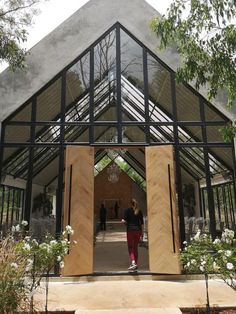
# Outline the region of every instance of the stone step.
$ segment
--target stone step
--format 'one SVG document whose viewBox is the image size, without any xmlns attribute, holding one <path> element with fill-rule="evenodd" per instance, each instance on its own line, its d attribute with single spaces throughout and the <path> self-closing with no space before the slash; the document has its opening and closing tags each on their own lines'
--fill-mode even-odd
<svg viewBox="0 0 236 314">
<path fill-rule="evenodd" d="M 75 314 L 182 314 L 182 313 L 179 308 L 125 308 L 121 309 L 104 309 L 95 310 L 97 309 L 91 310 L 93 309 L 87 310 L 83 309 L 79 309 L 75 311 Z"/>
</svg>

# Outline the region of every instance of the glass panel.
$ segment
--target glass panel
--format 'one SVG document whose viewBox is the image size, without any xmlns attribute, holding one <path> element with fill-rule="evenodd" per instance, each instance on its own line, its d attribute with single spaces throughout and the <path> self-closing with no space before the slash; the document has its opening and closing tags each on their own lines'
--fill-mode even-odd
<svg viewBox="0 0 236 314">
<path fill-rule="evenodd" d="M 51 142 L 55 143 L 60 141 L 60 126 L 56 125 L 52 125 L 54 126 L 37 126 L 36 129 L 36 136 L 35 141 L 36 143 Z"/>
<path fill-rule="evenodd" d="M 191 164 L 195 162 L 190 158 L 192 158 L 191 153 L 191 149 L 184 151 L 180 151 L 181 178 L 182 187 L 181 185 L 182 194 L 177 197 L 181 197 L 183 204 L 183 208 L 178 209 L 184 212 L 184 219 L 186 239 L 188 241 L 197 233 L 198 229 L 203 230 L 204 225 L 201 210 L 198 185 L 198 179 L 203 173 L 202 169 L 197 169 L 200 167 L 193 168 Z"/>
<path fill-rule="evenodd" d="M 197 178 L 204 178 L 205 176 L 205 168 L 203 150 L 202 148 L 194 147 L 190 148 L 181 148 L 180 156 L 181 158 L 181 166 L 190 174 L 194 177 Z"/>
<path fill-rule="evenodd" d="M 145 129 L 144 127 L 132 126 L 126 126 L 123 131 L 123 140 L 122 138 L 123 143 L 134 142 L 142 142 L 142 143 L 146 142 L 146 138 Z"/>
<path fill-rule="evenodd" d="M 110 144 L 114 143 L 114 144 L 118 143 L 117 127 L 101 126 L 95 126 L 94 129 L 94 136 L 95 142 L 102 143 L 110 143 Z"/>
<path fill-rule="evenodd" d="M 210 142 L 224 142 L 223 138 L 220 132 L 220 130 L 221 126 L 208 126 L 206 127 L 207 135 L 207 141 Z"/>
<path fill-rule="evenodd" d="M 128 113 L 132 116 L 132 120 L 143 121 L 144 113 L 145 112 L 144 105 L 144 98 L 143 91 L 144 93 L 143 70 L 143 48 L 128 35 L 123 31 L 121 29 L 121 83 L 122 87 L 121 91 L 122 99 L 122 108 L 123 112 Z M 135 112 L 139 112 L 138 116 Z M 123 121 L 126 121 L 125 116 Z"/>
<path fill-rule="evenodd" d="M 66 119 L 65 117 L 66 122 L 81 121 L 86 120 L 88 114 L 89 108 L 89 94 L 88 88 L 89 90 L 90 66 L 90 54 L 88 53 L 83 57 L 68 70 L 66 74 Z"/>
<path fill-rule="evenodd" d="M 89 142 L 89 127 L 87 126 L 66 126 L 65 129 L 65 142 Z"/>
<path fill-rule="evenodd" d="M 150 126 L 150 130 L 151 140 L 152 143 L 157 142 L 166 142 L 164 143 L 170 142 L 174 142 L 174 139 L 173 126 Z"/>
<path fill-rule="evenodd" d="M 232 148 L 215 147 L 211 147 L 210 150 L 209 155 L 209 159 L 210 167 L 212 174 L 221 174 L 224 180 L 230 180 L 232 175 L 233 167 L 233 158 Z"/>
<path fill-rule="evenodd" d="M 59 120 L 60 116 L 61 106 L 61 78 L 59 78 L 42 92 L 37 98 L 36 120 L 37 121 L 46 121 Z"/>
<path fill-rule="evenodd" d="M 29 141 L 30 139 L 30 126 L 18 125 L 7 125 L 5 129 L 5 143 L 20 143 L 18 142 L 24 143 Z"/>
<path fill-rule="evenodd" d="M 202 135 L 202 131 L 201 127 L 197 126 L 187 126 L 183 129 L 182 127 L 178 127 L 178 137 L 180 142 L 202 142 L 203 140 Z"/>
<path fill-rule="evenodd" d="M 94 79 L 95 83 L 94 94 L 94 113 L 96 117 L 96 120 L 102 120 L 102 116 L 98 114 L 106 107 L 116 107 L 116 34 L 114 30 L 111 32 L 95 46 L 94 51 Z M 117 119 L 117 115 L 111 117 L 115 122 Z"/>
<path fill-rule="evenodd" d="M 11 157 L 18 149 L 18 147 L 11 148 L 7 147 L 4 147 L 3 150 L 3 163 L 5 163 L 9 157 Z"/>
<path fill-rule="evenodd" d="M 102 171 L 111 161 L 112 160 L 108 157 L 110 156 L 105 155 L 95 166 L 96 171 L 97 171 L 96 175 Z"/>
<path fill-rule="evenodd" d="M 97 121 L 116 121 L 117 117 L 117 110 L 116 106 L 110 106 L 109 107 L 108 102 L 107 100 L 103 102 L 98 106 L 97 106 L 95 111 L 94 112 L 94 120 Z"/>
<path fill-rule="evenodd" d="M 58 184 L 59 164 L 59 148 L 34 148 L 33 171 L 33 186 L 35 187 L 32 191 L 31 219 L 30 224 L 30 231 L 33 237 L 40 241 L 44 238 L 47 233 L 54 235 L 55 233 L 56 199 L 56 193 Z"/>
<path fill-rule="evenodd" d="M 12 225 L 16 225 L 17 224 L 21 221 L 23 212 L 24 190 L 13 186 L 1 185 L 0 186 L 0 236 L 4 236 L 8 230 L 11 230 Z"/>
<path fill-rule="evenodd" d="M 4 155 L 3 174 L 5 175 L 9 174 L 16 178 L 25 178 L 24 175 L 27 175 L 28 171 L 29 157 L 29 150 L 26 148 L 21 148 L 15 147 L 17 148 L 4 148 Z"/>
<path fill-rule="evenodd" d="M 176 84 L 176 93 L 177 113 L 177 117 L 179 121 L 200 121 L 200 110 L 199 99 L 190 89 L 185 86 L 181 84 Z"/>
<path fill-rule="evenodd" d="M 214 107 L 209 105 L 205 103 L 204 104 L 205 116 L 205 120 L 208 121 L 228 121 L 226 117 L 225 118 L 220 114 L 216 108 L 212 108 Z"/>
<path fill-rule="evenodd" d="M 172 117 L 172 107 L 171 88 L 170 73 L 156 60 L 148 54 L 148 84 L 149 100 L 150 98 L 149 104 L 149 108 L 150 114 L 149 114 L 151 121 L 157 122 L 160 121 L 169 121 L 170 117 Z"/>
<path fill-rule="evenodd" d="M 31 108 L 32 103 L 31 102 L 23 106 L 22 107 L 19 112 L 14 115 L 12 119 L 9 120 L 12 121 L 31 121 L 31 114 L 32 106 Z"/>
</svg>

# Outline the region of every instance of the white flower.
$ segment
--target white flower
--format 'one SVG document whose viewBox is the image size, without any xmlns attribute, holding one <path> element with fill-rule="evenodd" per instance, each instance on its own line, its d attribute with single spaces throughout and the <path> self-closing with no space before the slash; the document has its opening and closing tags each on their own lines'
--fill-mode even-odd
<svg viewBox="0 0 236 314">
<path fill-rule="evenodd" d="M 59 263 L 62 259 L 61 256 L 57 256 L 57 260 Z"/>
<path fill-rule="evenodd" d="M 202 261 L 201 264 L 201 265 L 205 265 L 206 263 L 206 261 Z"/>
<path fill-rule="evenodd" d="M 46 243 L 42 243 L 38 246 L 43 249 L 47 249 L 47 245 L 48 246 Z"/>
<path fill-rule="evenodd" d="M 38 246 L 41 248 L 47 251 L 47 253 L 50 253 L 51 252 L 51 248 L 49 244 L 45 243 L 42 243 Z"/>
<path fill-rule="evenodd" d="M 32 241 L 37 247 L 38 243 L 36 239 L 33 239 Z"/>
<path fill-rule="evenodd" d="M 60 268 L 64 268 L 64 262 L 62 260 L 59 264 Z"/>
<path fill-rule="evenodd" d="M 26 271 L 27 272 L 31 270 L 33 265 L 33 260 L 31 259 L 27 259 L 27 264 L 25 269 Z"/>
<path fill-rule="evenodd" d="M 183 244 L 186 245 L 187 243 L 187 241 L 184 241 Z"/>
<path fill-rule="evenodd" d="M 74 231 L 70 225 L 67 225 L 65 228 L 68 234 L 69 234 L 73 235 Z"/>
<path fill-rule="evenodd" d="M 20 225 L 19 224 L 15 226 L 15 231 L 18 232 L 20 231 Z"/>
<path fill-rule="evenodd" d="M 218 253 L 222 253 L 224 251 L 222 250 L 218 250 Z"/>
<path fill-rule="evenodd" d="M 190 262 L 191 264 L 196 265 L 196 260 L 194 259 L 193 258 Z"/>
<path fill-rule="evenodd" d="M 49 244 L 53 246 L 57 244 L 57 241 L 55 240 L 51 240 L 50 242 L 51 243 Z"/>
<path fill-rule="evenodd" d="M 28 224 L 28 222 L 24 220 L 22 220 L 21 223 L 22 226 L 27 226 Z"/>
<path fill-rule="evenodd" d="M 188 262 L 186 266 L 189 267 L 190 266 L 190 262 Z"/>
<path fill-rule="evenodd" d="M 27 236 L 23 239 L 26 241 L 30 241 L 31 237 L 29 236 Z"/>
<path fill-rule="evenodd" d="M 234 267 L 235 266 L 231 263 L 227 263 L 226 266 L 228 270 L 232 270 Z"/>
<path fill-rule="evenodd" d="M 201 232 L 199 229 L 194 237 L 194 240 L 198 240 L 200 236 Z"/>
<path fill-rule="evenodd" d="M 73 244 L 77 244 L 78 243 L 75 239 L 73 242 Z"/>
<path fill-rule="evenodd" d="M 205 269 L 204 266 L 201 265 L 199 268 L 203 273 Z"/>
<path fill-rule="evenodd" d="M 223 233 L 222 234 L 222 241 L 226 242 L 227 243 L 231 243 L 234 238 L 234 232 L 233 230 L 225 229 Z"/>
<path fill-rule="evenodd" d="M 17 263 L 14 263 L 14 262 L 10 264 L 11 267 L 17 269 L 18 267 Z"/>
<path fill-rule="evenodd" d="M 213 244 L 217 244 L 221 242 L 220 239 L 216 238 L 213 243 Z"/>
<path fill-rule="evenodd" d="M 216 272 L 217 271 L 221 268 L 215 263 L 217 262 L 213 262 L 213 268 Z"/>
<path fill-rule="evenodd" d="M 226 256 L 229 257 L 232 255 L 232 251 L 228 250 L 226 250 L 225 253 Z"/>
<path fill-rule="evenodd" d="M 27 243 L 25 243 L 23 247 L 24 250 L 29 251 L 30 251 L 31 248 L 29 244 Z"/>
<path fill-rule="evenodd" d="M 12 229 L 11 229 L 13 233 L 16 231 L 15 228 L 15 226 L 12 226 Z"/>
</svg>

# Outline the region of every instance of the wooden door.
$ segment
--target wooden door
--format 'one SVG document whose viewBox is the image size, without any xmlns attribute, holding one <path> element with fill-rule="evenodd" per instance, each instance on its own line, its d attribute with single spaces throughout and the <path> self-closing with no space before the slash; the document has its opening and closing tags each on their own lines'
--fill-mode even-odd
<svg viewBox="0 0 236 314">
<path fill-rule="evenodd" d="M 155 273 L 176 274 L 180 274 L 179 241 L 179 236 L 177 216 L 176 202 L 175 176 L 173 154 L 173 147 L 168 145 L 162 146 L 149 147 L 145 149 L 146 161 L 146 172 L 147 194 L 148 229 L 149 253 L 149 263 L 150 271 Z"/>
<path fill-rule="evenodd" d="M 65 259 L 65 265 L 63 271 L 63 275 L 74 275 L 89 274 L 93 272 L 93 242 L 94 224 L 93 220 L 94 214 L 94 175 L 93 171 L 94 167 L 94 149 L 90 147 L 80 146 L 67 146 L 66 151 L 65 176 L 64 210 L 64 227 L 67 225 L 71 225 L 75 233 L 70 237 L 70 241 L 77 240 L 77 244 L 72 248 Z"/>
</svg>

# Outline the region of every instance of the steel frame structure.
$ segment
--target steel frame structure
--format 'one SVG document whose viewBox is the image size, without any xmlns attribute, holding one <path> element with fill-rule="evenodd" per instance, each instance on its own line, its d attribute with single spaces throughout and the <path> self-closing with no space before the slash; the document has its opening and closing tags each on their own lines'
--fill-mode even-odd
<svg viewBox="0 0 236 314">
<path fill-rule="evenodd" d="M 183 156 L 187 156 L 188 149 L 196 148 L 202 153 L 201 160 L 204 164 L 202 171 L 205 175 L 207 195 L 208 199 L 210 220 L 210 228 L 212 236 L 216 237 L 216 223 L 213 192 L 211 180 L 212 176 L 211 167 L 215 156 L 210 148 L 228 148 L 234 157 L 234 143 L 224 143 L 223 141 L 211 142 L 207 140 L 207 128 L 213 126 L 221 127 L 231 122 L 201 95 L 190 86 L 186 84 L 186 88 L 192 92 L 199 100 L 200 119 L 193 121 L 184 121 L 178 116 L 177 107 L 175 72 L 166 65 L 152 52 L 118 22 L 109 29 L 79 56 L 67 66 L 17 110 L 2 122 L 0 163 L 0 169 L 4 171 L 4 165 L 11 164 L 11 160 L 19 159 L 19 152 L 26 152 L 26 166 L 25 173 L 26 185 L 24 219 L 30 220 L 32 189 L 32 183 L 34 175 L 33 162 L 50 149 L 55 148 L 59 157 L 56 214 L 56 233 L 60 234 L 62 227 L 62 205 L 64 158 L 64 150 L 67 145 L 90 145 L 96 147 L 121 147 L 143 147 L 151 145 L 173 145 L 175 153 L 176 173 L 181 242 L 185 241 L 185 230 L 183 206 L 182 181 L 182 169 L 189 168 L 181 162 Z M 126 34 L 142 48 L 143 84 L 143 98 L 144 109 L 142 121 L 131 121 L 123 120 L 122 80 L 121 57 L 121 31 Z M 115 80 L 116 107 L 117 121 L 98 121 L 96 111 L 97 95 L 94 71 L 95 65 L 95 47 L 113 31 L 115 35 L 115 65 L 116 69 Z M 66 116 L 68 108 L 73 108 L 79 99 L 75 100 L 70 106 L 66 106 L 67 71 L 86 55 L 89 55 L 89 88 L 83 94 L 79 95 L 82 103 L 85 94 L 88 100 L 88 109 L 84 114 L 87 118 L 80 121 L 67 121 Z M 162 121 L 153 121 L 150 117 L 150 107 L 153 111 L 155 105 L 151 105 L 149 91 L 149 79 L 148 56 L 150 56 L 168 72 L 170 76 L 171 85 L 170 89 L 172 114 L 168 113 L 162 107 L 162 112 L 169 115 L 169 119 Z M 50 121 L 37 121 L 37 97 L 58 79 L 60 83 L 60 113 Z M 6 128 L 11 126 L 26 127 L 30 128 L 30 135 L 28 140 L 23 142 L 6 142 Z M 97 142 L 94 129 L 98 127 L 117 128 L 117 143 L 103 142 Z M 145 141 L 122 143 L 123 127 L 137 127 L 145 133 Z M 82 131 L 88 128 L 89 134 L 87 142 L 66 142 L 67 130 L 74 127 L 80 127 Z M 202 141 L 197 140 L 187 141 L 182 142 L 180 138 L 187 127 L 200 127 Z M 31 121 L 14 121 L 14 117 L 26 106 L 31 107 Z M 49 128 L 54 129 L 57 135 L 57 141 L 38 141 L 39 136 L 45 133 Z M 169 127 L 173 132 L 173 137 L 165 141 L 158 140 L 151 132 L 152 128 L 158 131 L 164 137 L 168 137 L 170 133 L 165 134 L 165 127 Z M 205 113 L 206 106 L 216 113 L 221 119 L 217 121 L 207 121 Z M 4 150 L 8 148 L 16 148 L 15 153 L 4 161 Z M 234 178 L 233 189 L 235 196 L 235 167 L 231 170 Z M 195 174 L 190 172 L 192 177 L 199 178 L 200 174 Z M 45 160 L 45 164 L 38 170 L 47 165 L 50 161 Z M 192 162 L 197 162 L 200 157 L 196 157 Z M 40 132 L 35 131 L 37 127 L 41 127 Z M 101 99 L 100 106 L 104 107 Z M 220 165 L 225 165 L 223 160 Z M 131 101 L 130 107 L 134 106 Z M 76 109 L 78 114 L 83 115 Z"/>
</svg>

